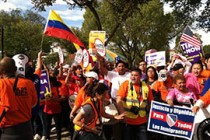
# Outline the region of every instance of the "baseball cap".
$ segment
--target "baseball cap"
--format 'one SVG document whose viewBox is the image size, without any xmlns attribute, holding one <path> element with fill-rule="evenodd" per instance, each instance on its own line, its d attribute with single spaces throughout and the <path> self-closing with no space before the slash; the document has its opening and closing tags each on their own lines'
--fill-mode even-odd
<svg viewBox="0 0 210 140">
<path fill-rule="evenodd" d="M 176 63 L 172 69 L 174 71 L 178 70 L 182 68 L 184 68 L 182 64 L 178 63 L 177 64 Z"/>
<path fill-rule="evenodd" d="M 98 74 L 97 73 L 93 71 L 88 71 L 90 72 L 86 72 L 84 75 L 87 77 L 90 77 L 95 79 L 98 80 L 99 78 L 98 79 Z"/>
</svg>

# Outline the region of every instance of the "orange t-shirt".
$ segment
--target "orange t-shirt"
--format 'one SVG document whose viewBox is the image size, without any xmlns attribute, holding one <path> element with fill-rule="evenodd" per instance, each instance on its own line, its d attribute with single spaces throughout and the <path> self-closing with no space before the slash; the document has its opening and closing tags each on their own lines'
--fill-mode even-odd
<svg viewBox="0 0 210 140">
<path fill-rule="evenodd" d="M 13 78 L 9 79 L 0 79 L 0 106 L 8 108 L 9 110 L 6 114 L 1 123 L 0 122 L 0 126 L 1 128 L 14 126 L 19 124 L 30 120 L 31 118 L 31 111 L 33 106 L 36 105 L 37 101 L 38 101 L 35 87 L 32 81 L 27 79 L 22 78 L 18 78 L 18 82 L 17 84 L 16 91 L 14 94 L 13 87 L 15 79 L 16 78 Z"/>
<path fill-rule="evenodd" d="M 205 82 L 210 76 L 210 70 L 203 70 L 199 76 L 198 75 L 197 80 L 200 86 L 200 91 L 202 91 L 204 87 Z"/>
<path fill-rule="evenodd" d="M 40 79 L 42 71 L 41 69 L 36 69 L 34 73 L 35 75 L 36 73 L 39 77 Z M 42 106 L 46 103 L 44 101 L 40 101 L 39 105 Z"/>
<path fill-rule="evenodd" d="M 121 84 L 117 94 L 119 96 L 123 99 L 121 100 L 125 99 L 128 93 L 129 87 L 129 82 L 128 80 L 126 81 Z M 140 117 L 139 115 L 136 119 L 126 118 L 126 122 L 129 124 L 136 125 L 143 124 L 147 122 L 147 120 L 146 116 L 144 117 Z M 147 102 L 148 100 L 148 104 L 151 104 L 149 103 L 153 100 L 153 96 L 150 88 L 148 85 L 149 90 L 148 97 Z M 134 83 L 134 87 L 136 91 L 140 91 L 140 85 L 135 85 Z M 140 96 L 139 101 L 141 102 L 143 100 L 142 96 Z"/>
<path fill-rule="evenodd" d="M 153 90 L 157 91 L 155 92 L 160 92 L 161 96 L 161 99 L 164 101 L 166 101 L 166 98 L 168 94 L 169 90 L 172 86 L 167 85 L 169 84 L 165 85 L 165 83 L 161 81 L 156 81 L 154 85 L 153 86 Z M 173 85 L 172 82 L 171 85 Z"/>
<path fill-rule="evenodd" d="M 203 70 L 202 71 L 200 75 L 208 79 L 210 76 L 210 70 L 205 69 Z"/>
<path fill-rule="evenodd" d="M 74 105 L 78 106 L 79 108 L 82 104 L 83 103 L 90 97 L 86 95 L 84 90 L 85 86 L 83 86 L 79 91 L 76 99 Z"/>
<path fill-rule="evenodd" d="M 68 88 L 66 84 L 64 79 L 59 78 L 58 80 L 60 81 L 62 85 L 61 86 L 60 88 L 59 86 L 59 93 L 61 96 L 65 96 L 67 99 L 69 97 L 69 93 Z"/>
<path fill-rule="evenodd" d="M 41 69 L 36 69 L 34 73 L 35 74 L 37 74 L 40 78 L 41 76 Z"/>
<path fill-rule="evenodd" d="M 210 90 L 208 90 L 204 96 L 200 97 L 200 98 L 204 103 L 204 107 L 208 106 L 210 103 Z"/>
</svg>

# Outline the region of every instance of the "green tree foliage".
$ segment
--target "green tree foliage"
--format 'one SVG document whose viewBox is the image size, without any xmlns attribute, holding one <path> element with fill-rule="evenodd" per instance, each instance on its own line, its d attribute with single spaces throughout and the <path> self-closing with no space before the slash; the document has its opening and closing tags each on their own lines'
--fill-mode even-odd
<svg viewBox="0 0 210 140">
<path fill-rule="evenodd" d="M 142 4 L 147 2 L 151 0 L 74 0 L 68 1 L 70 0 L 64 0 L 70 8 L 75 8 L 75 6 L 82 8 L 86 8 L 86 10 L 88 9 L 92 13 L 94 24 L 96 29 L 99 30 L 104 30 L 101 20 L 102 20 L 100 13 L 98 13 L 98 9 L 102 8 L 100 6 L 101 1 L 102 2 L 108 2 L 109 6 L 109 10 L 111 10 L 115 16 L 116 19 L 114 20 L 116 21 L 113 28 L 112 29 L 109 33 L 108 38 L 106 42 L 107 43 L 112 39 L 116 32 L 119 27 L 128 17 L 132 15 L 133 12 L 137 9 L 138 9 L 138 4 Z M 45 7 L 53 5 L 56 1 L 57 0 L 49 0 L 45 1 L 39 0 L 31 0 L 35 7 L 40 10 L 45 10 Z"/>
<path fill-rule="evenodd" d="M 10 56 L 12 56 L 19 53 L 23 53 L 27 55 L 33 59 L 37 57 L 37 53 L 40 49 L 41 39 L 42 39 L 43 27 L 43 23 L 45 19 L 39 15 L 34 13 L 31 11 L 26 11 L 23 15 L 21 10 L 19 9 L 15 9 L 17 10 L 13 10 L 10 12 L 0 11 L 0 25 L 3 25 L 4 29 L 4 45 L 5 43 L 4 49 L 5 55 Z"/>
<path fill-rule="evenodd" d="M 76 51 L 74 46 L 73 45 L 73 44 L 68 41 L 62 39 L 58 39 L 53 37 L 43 36 L 43 30 L 46 22 L 45 18 L 34 12 L 27 9 L 24 13 L 21 9 L 15 9 L 17 10 L 13 10 L 10 12 L 0 11 L 0 25 L 4 25 L 4 49 L 5 55 L 9 56 L 13 57 L 12 56 L 16 54 L 21 53 L 28 55 L 34 61 L 37 57 L 37 53 L 41 50 L 41 48 L 44 53 L 49 53 L 50 51 L 50 46 L 51 46 L 53 42 L 60 42 L 61 46 L 63 49 L 67 49 L 68 52 L 73 53 Z M 46 61 L 47 63 L 52 61 Z M 42 39 L 43 37 L 43 41 L 42 43 Z M 75 30 L 77 29 L 72 29 Z"/>
<path fill-rule="evenodd" d="M 210 5 L 210 0 L 164 0 L 164 2 L 166 2 L 170 4 L 170 5 L 174 10 L 173 12 L 176 18 L 176 22 L 178 26 L 183 27 L 187 25 L 187 24 L 190 25 L 195 21 L 196 21 L 195 27 L 197 27 L 207 30 L 205 31 L 209 31 L 210 29 L 210 9 L 209 11 Z"/>
<path fill-rule="evenodd" d="M 55 64 L 59 59 L 58 53 L 53 53 L 48 55 L 43 59 L 44 63 L 45 64 Z"/>
<path fill-rule="evenodd" d="M 205 54 L 209 54 L 210 52 L 210 45 L 207 45 L 203 46 L 204 55 Z"/>
<path fill-rule="evenodd" d="M 138 63 L 139 59 L 143 59 L 145 51 L 152 48 L 158 50 L 158 51 L 163 50 L 167 50 L 169 42 L 168 41 L 169 35 L 172 31 L 174 22 L 173 18 L 170 14 L 164 15 L 163 10 L 163 5 L 157 0 L 153 0 L 145 4 L 138 4 L 136 10 L 127 18 L 120 21 L 121 22 L 112 40 L 108 45 L 109 48 L 113 49 L 117 52 L 119 52 L 126 57 L 129 64 L 133 64 Z M 105 1 L 101 3 L 100 9 L 98 9 L 98 13 L 100 13 L 101 20 L 103 24 L 102 25 L 104 29 L 109 35 L 115 26 L 115 24 L 118 24 L 118 16 L 110 7 L 110 3 Z M 96 29 L 96 24 L 94 24 L 93 19 L 89 10 L 86 10 L 84 17 L 84 22 L 82 28 L 83 33 Z"/>
</svg>

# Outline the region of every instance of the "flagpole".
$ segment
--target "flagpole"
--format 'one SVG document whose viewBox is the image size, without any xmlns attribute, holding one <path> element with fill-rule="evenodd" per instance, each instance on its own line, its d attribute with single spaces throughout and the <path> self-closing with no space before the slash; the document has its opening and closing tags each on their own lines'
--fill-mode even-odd
<svg viewBox="0 0 210 140">
<path fill-rule="evenodd" d="M 42 36 L 41 45 L 40 46 L 42 52 L 42 50 L 43 42 L 45 33 L 49 20 L 50 15 L 52 11 L 53 10 L 50 10 L 47 20 L 46 24 L 45 25 L 44 31 Z"/>
<path fill-rule="evenodd" d="M 41 48 L 41 52 L 42 50 L 43 43 L 44 37 L 44 33 L 42 36 L 40 48 Z"/>
</svg>

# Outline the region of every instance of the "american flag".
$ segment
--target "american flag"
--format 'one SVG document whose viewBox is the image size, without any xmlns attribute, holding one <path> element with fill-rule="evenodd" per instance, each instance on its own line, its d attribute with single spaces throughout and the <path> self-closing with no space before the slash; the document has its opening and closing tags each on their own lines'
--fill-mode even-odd
<svg viewBox="0 0 210 140">
<path fill-rule="evenodd" d="M 197 48 L 201 46 L 201 42 L 198 38 L 193 35 L 193 33 L 188 26 L 187 26 L 184 31 L 184 32 L 181 37 L 180 40 L 188 43 L 194 46 L 194 47 L 198 47 Z"/>
<path fill-rule="evenodd" d="M 115 59 L 115 61 L 117 64 L 120 59 L 121 61 L 120 56 L 117 56 Z"/>
</svg>

